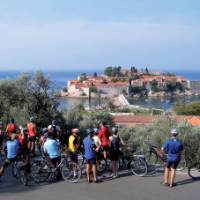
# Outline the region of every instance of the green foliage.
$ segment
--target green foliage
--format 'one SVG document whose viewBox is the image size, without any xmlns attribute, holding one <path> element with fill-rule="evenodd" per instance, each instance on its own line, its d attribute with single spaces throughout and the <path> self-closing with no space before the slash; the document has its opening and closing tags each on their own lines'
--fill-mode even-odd
<svg viewBox="0 0 200 200">
<path fill-rule="evenodd" d="M 200 115 L 200 101 L 196 101 L 194 102 L 193 102 L 189 104 L 176 104 L 174 108 L 175 112 L 179 115 Z"/>
<path fill-rule="evenodd" d="M 182 121 L 177 123 L 176 120 L 171 119 L 167 118 L 161 118 L 161 119 L 152 123 L 153 124 L 139 125 L 134 128 L 120 127 L 120 131 L 119 131 L 121 136 L 132 150 L 137 151 L 141 151 L 145 152 L 148 151 L 148 145 L 144 142 L 147 141 L 147 140 L 159 147 L 161 147 L 166 140 L 171 137 L 170 132 L 171 128 L 176 128 L 179 134 L 179 138 L 184 142 L 184 144 L 186 159 L 189 164 L 198 160 L 200 160 L 200 148 L 199 144 L 200 138 L 200 127 L 194 127 L 186 121 Z"/>
<path fill-rule="evenodd" d="M 28 121 L 31 116 L 36 118 L 37 123 L 39 127 L 44 127 L 51 123 L 51 119 L 57 119 L 62 122 L 62 116 L 61 118 L 60 113 L 58 110 L 58 105 L 56 97 L 54 95 L 54 91 L 50 88 L 51 83 L 48 77 L 46 77 L 38 70 L 32 77 L 27 74 L 22 74 L 18 79 L 14 80 L 0 80 L 0 116 L 6 123 L 11 116 L 16 118 L 17 123 L 22 125 L 26 125 L 27 119 Z"/>
<path fill-rule="evenodd" d="M 115 67 L 108 66 L 110 67 L 106 67 L 104 71 L 104 74 L 108 76 L 117 77 L 122 77 L 123 75 L 121 71 L 122 67 L 121 66 Z"/>
<path fill-rule="evenodd" d="M 90 91 L 93 93 L 97 93 L 97 88 L 95 84 L 92 84 L 90 87 Z"/>
<path fill-rule="evenodd" d="M 80 81 L 82 82 L 86 80 L 87 80 L 87 74 L 86 73 L 82 73 L 81 75 L 80 73 Z"/>
</svg>

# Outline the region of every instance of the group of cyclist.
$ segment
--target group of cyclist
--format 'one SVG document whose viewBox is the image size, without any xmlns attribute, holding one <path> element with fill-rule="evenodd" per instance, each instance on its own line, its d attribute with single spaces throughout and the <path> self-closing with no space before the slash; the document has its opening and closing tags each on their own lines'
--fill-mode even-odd
<svg viewBox="0 0 200 200">
<path fill-rule="evenodd" d="M 41 151 L 52 165 L 56 166 L 61 160 L 61 130 L 55 119 L 48 127 L 43 129 L 41 134 L 39 135 L 37 131 L 37 127 L 33 117 L 31 117 L 26 128 L 17 125 L 13 117 L 8 124 L 5 131 L 3 131 L 3 124 L 0 120 L 0 150 L 5 150 L 6 154 L 6 158 L 3 165 L 0 168 L 0 178 L 7 167 L 18 159 L 19 155 L 23 158 L 29 171 L 30 169 L 30 162 L 31 158 L 35 153 L 35 148 L 36 140 L 39 136 L 39 142 L 41 147 Z M 120 145 L 125 145 L 118 133 L 118 127 L 112 127 L 112 135 L 105 121 L 101 121 L 98 128 L 91 129 L 87 129 L 87 136 L 81 140 L 81 135 L 78 128 L 73 128 L 67 140 L 67 144 L 63 144 L 67 147 L 67 151 L 71 161 L 78 164 L 78 153 L 82 152 L 86 161 L 86 171 L 88 184 L 92 182 L 98 183 L 97 174 L 98 157 L 103 156 L 106 162 L 107 159 L 111 160 L 112 177 L 115 178 L 118 176 L 118 162 L 120 154 Z M 174 186 L 176 168 L 180 160 L 180 156 L 183 149 L 183 145 L 181 141 L 177 139 L 177 131 L 173 129 L 171 132 L 172 136 L 169 140 L 166 141 L 162 148 L 163 153 L 167 153 L 167 165 L 165 169 L 164 180 L 164 185 L 172 187 Z M 93 173 L 93 179 L 91 179 L 91 170 Z"/>
<path fill-rule="evenodd" d="M 2 176 L 6 168 L 11 164 L 21 157 L 27 165 L 27 169 L 31 170 L 30 169 L 30 163 L 31 157 L 35 156 L 35 148 L 36 140 L 39 136 L 39 141 L 41 149 L 39 150 L 42 152 L 52 165 L 56 166 L 61 160 L 62 146 L 60 141 L 61 137 L 61 130 L 57 123 L 54 119 L 51 124 L 46 128 L 42 129 L 42 134 L 38 135 L 37 128 L 35 121 L 33 117 L 31 117 L 28 123 L 26 128 L 21 127 L 16 124 L 14 118 L 11 118 L 9 123 L 8 123 L 5 131 L 2 130 L 3 124 L 0 120 L 0 149 L 5 152 L 6 156 L 4 163 L 0 168 L 0 177 Z M 73 128 L 68 139 L 67 144 L 63 144 L 67 148 L 67 152 L 72 162 L 78 163 L 78 155 L 81 151 L 86 162 L 86 167 L 87 179 L 89 183 L 93 181 L 90 176 L 92 170 L 93 172 L 93 180 L 96 184 L 98 182 L 97 177 L 97 173 L 98 157 L 103 155 L 106 162 L 109 154 L 109 159 L 112 161 L 112 176 L 117 178 L 117 171 L 118 167 L 117 162 L 119 158 L 120 150 L 120 143 L 124 144 L 122 140 L 118 134 L 118 128 L 114 126 L 112 130 L 113 134 L 111 135 L 110 131 L 106 124 L 106 122 L 102 121 L 98 128 L 91 129 L 87 129 L 87 136 L 81 140 L 80 132 L 78 128 Z"/>
</svg>

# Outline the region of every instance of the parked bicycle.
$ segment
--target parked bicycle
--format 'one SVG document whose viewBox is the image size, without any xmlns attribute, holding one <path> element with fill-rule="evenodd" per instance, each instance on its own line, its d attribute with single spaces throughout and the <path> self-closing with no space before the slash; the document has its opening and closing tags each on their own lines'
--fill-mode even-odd
<svg viewBox="0 0 200 200">
<path fill-rule="evenodd" d="M 164 168 L 166 163 L 167 157 L 167 155 L 162 152 L 161 148 L 157 146 L 150 141 L 146 141 L 145 143 L 149 146 L 149 150 L 146 152 L 145 153 L 145 158 L 148 164 L 151 165 L 159 165 L 159 164 L 163 165 Z M 182 155 L 181 158 L 181 160 L 177 169 L 179 171 L 181 171 L 185 169 L 187 165 L 186 160 L 184 155 Z"/>
<path fill-rule="evenodd" d="M 62 179 L 71 183 L 75 183 L 79 181 L 80 178 L 82 173 L 81 168 L 77 163 L 69 161 L 69 160 L 68 156 L 63 154 L 59 163 L 55 166 L 49 163 L 48 159 L 47 159 L 44 157 L 34 158 L 32 162 L 33 162 L 32 165 L 31 172 L 33 180 L 37 183 L 40 182 L 54 182 L 58 180 L 59 175 L 61 175 Z"/>
<path fill-rule="evenodd" d="M 188 174 L 191 178 L 195 180 L 200 179 L 200 161 L 197 162 L 192 164 L 188 169 Z"/>
</svg>

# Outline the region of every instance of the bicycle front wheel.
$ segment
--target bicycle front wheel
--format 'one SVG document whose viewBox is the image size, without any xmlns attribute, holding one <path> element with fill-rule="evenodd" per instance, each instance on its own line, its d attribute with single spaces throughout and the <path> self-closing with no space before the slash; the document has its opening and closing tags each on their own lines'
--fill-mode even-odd
<svg viewBox="0 0 200 200">
<path fill-rule="evenodd" d="M 185 158 L 183 157 L 180 161 L 179 165 L 178 166 L 177 171 L 182 171 L 186 168 L 187 164 Z"/>
<path fill-rule="evenodd" d="M 196 162 L 198 163 L 195 163 L 188 168 L 188 174 L 191 178 L 196 179 L 200 179 L 200 162 Z"/>
<path fill-rule="evenodd" d="M 147 174 L 147 165 L 146 161 L 142 158 L 135 158 L 131 163 L 130 165 L 132 173 L 137 176 L 143 176 Z"/>
<path fill-rule="evenodd" d="M 80 180 L 81 174 L 81 169 L 79 165 L 78 164 L 73 162 L 69 162 L 68 164 L 62 166 L 61 169 L 62 178 L 66 181 L 67 181 L 71 183 L 76 183 Z"/>
</svg>

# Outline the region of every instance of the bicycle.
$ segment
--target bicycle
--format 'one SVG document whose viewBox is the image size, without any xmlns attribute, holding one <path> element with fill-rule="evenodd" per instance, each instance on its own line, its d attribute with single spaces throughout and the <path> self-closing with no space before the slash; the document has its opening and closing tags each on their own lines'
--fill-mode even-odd
<svg viewBox="0 0 200 200">
<path fill-rule="evenodd" d="M 188 169 L 188 174 L 192 179 L 196 180 L 200 179 L 200 161 L 193 163 Z"/>
<path fill-rule="evenodd" d="M 68 156 L 67 156 L 64 154 L 62 154 L 61 159 L 57 164 L 56 167 L 49 163 L 49 162 L 44 156 L 39 158 L 40 159 L 36 158 L 37 159 L 33 160 L 32 169 L 31 168 L 33 180 L 37 183 L 40 182 L 54 182 L 59 179 L 57 178 L 60 172 L 62 179 L 71 183 L 75 183 L 78 182 L 81 176 L 82 172 L 80 167 L 77 163 L 69 161 Z"/>
<path fill-rule="evenodd" d="M 17 179 L 20 180 L 21 183 L 25 186 L 29 185 L 28 184 L 28 176 L 27 165 L 21 161 L 17 159 L 17 160 L 12 163 L 12 176 Z"/>
<path fill-rule="evenodd" d="M 150 141 L 145 141 L 145 143 L 149 146 L 149 150 L 146 152 L 145 153 L 145 158 L 148 164 L 151 165 L 163 164 L 163 167 L 165 167 L 167 159 L 167 155 L 162 152 L 161 148 L 160 148 L 154 144 Z M 177 169 L 177 171 L 181 171 L 185 169 L 187 165 L 186 160 L 184 155 L 181 155 L 181 159 L 179 163 L 179 165 Z"/>
<path fill-rule="evenodd" d="M 119 164 L 119 169 L 123 169 L 126 168 L 130 170 L 131 170 L 132 174 L 137 176 L 141 176 L 141 177 L 146 175 L 148 169 L 147 164 L 145 160 L 145 156 L 142 154 L 136 154 L 132 153 L 125 156 L 121 151 L 120 155 Z"/>
</svg>

